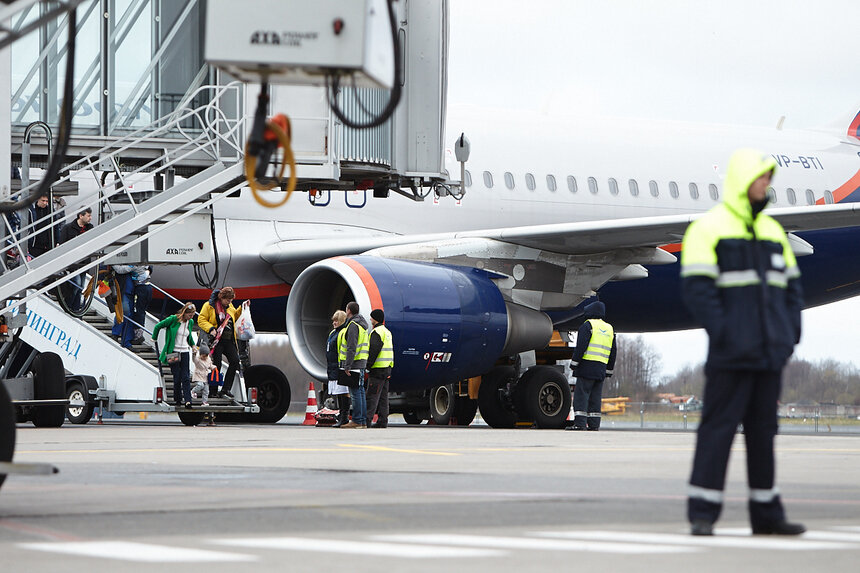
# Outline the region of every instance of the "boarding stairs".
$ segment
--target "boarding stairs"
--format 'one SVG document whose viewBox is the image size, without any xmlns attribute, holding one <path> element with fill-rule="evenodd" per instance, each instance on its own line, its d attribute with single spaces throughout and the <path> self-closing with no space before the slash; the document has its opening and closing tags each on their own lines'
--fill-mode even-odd
<svg viewBox="0 0 860 573">
<path fill-rule="evenodd" d="M 10 313 L 18 306 L 66 281 L 67 277 L 84 273 L 133 246 L 196 213 L 205 212 L 218 200 L 239 190 L 245 183 L 243 167 L 240 161 L 243 151 L 244 119 L 240 113 L 233 114 L 238 120 L 229 119 L 220 109 L 224 99 L 238 100 L 239 83 L 225 86 L 206 86 L 199 89 L 214 91 L 207 104 L 195 109 L 181 108 L 169 116 L 71 164 L 60 183 L 92 174 L 98 184 L 97 192 L 90 196 L 71 201 L 62 209 L 55 211 L 52 225 L 56 237 L 62 226 L 85 208 L 92 208 L 93 214 L 104 213 L 110 216 L 109 220 L 95 224 L 94 228 L 11 270 L 0 275 L 0 299 L 9 301 L 0 313 Z M 142 173 L 172 173 L 172 168 L 190 154 L 199 155 L 202 150 L 211 157 L 212 165 L 173 187 L 137 200 L 127 181 Z M 126 151 L 167 133 L 186 135 L 186 142 L 174 146 L 162 156 L 128 173 L 120 172 L 121 155 Z M 4 218 L 5 234 L 10 239 L 0 252 L 0 260 L 6 259 L 6 251 L 14 248 L 21 252 L 23 244 L 36 232 L 43 232 L 46 227 L 36 228 L 45 221 L 34 221 L 15 233 Z M 113 170 L 118 180 L 103 185 L 97 171 Z M 183 126 L 193 117 L 203 129 L 192 131 Z M 24 197 L 34 189 L 35 183 L 19 191 L 18 197 Z"/>
<path fill-rule="evenodd" d="M 102 298 L 96 297 L 82 319 L 71 316 L 62 309 L 53 296 L 43 294 L 31 298 L 26 306 L 27 321 L 16 337 L 5 343 L 0 355 L 6 357 L 5 363 L 12 363 L 15 352 L 55 352 L 62 358 L 64 369 L 77 375 L 91 376 L 98 382 L 98 388 L 90 391 L 90 399 L 105 410 L 116 413 L 131 412 L 160 412 L 185 411 L 173 407 L 173 383 L 169 368 L 159 364 L 157 344 L 150 336 L 158 318 L 147 312 L 145 325 L 141 325 L 146 334 L 143 343 L 126 350 L 111 335 L 114 318 L 113 311 Z M 208 408 L 199 408 L 200 399 L 194 400 L 196 413 L 243 413 L 257 410 L 255 406 L 247 406 L 247 395 L 241 373 L 237 373 L 233 389 L 235 400 L 212 398 Z M 21 347 L 25 343 L 27 347 L 10 350 L 5 346 Z"/>
</svg>

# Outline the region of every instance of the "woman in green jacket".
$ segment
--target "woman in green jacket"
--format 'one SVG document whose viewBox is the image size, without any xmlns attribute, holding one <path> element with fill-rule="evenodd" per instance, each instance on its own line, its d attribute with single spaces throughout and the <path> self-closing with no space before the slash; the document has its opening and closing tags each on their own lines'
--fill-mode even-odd
<svg viewBox="0 0 860 573">
<path fill-rule="evenodd" d="M 196 311 L 194 303 L 185 303 L 177 314 L 169 316 L 157 324 L 153 330 L 152 339 L 156 340 L 161 329 L 165 328 L 165 342 L 158 360 L 165 364 L 169 365 L 173 376 L 174 392 L 174 404 L 178 407 L 184 399 L 185 408 L 191 408 L 190 371 L 190 355 L 195 343 L 192 333 L 193 324 L 192 320 Z"/>
</svg>

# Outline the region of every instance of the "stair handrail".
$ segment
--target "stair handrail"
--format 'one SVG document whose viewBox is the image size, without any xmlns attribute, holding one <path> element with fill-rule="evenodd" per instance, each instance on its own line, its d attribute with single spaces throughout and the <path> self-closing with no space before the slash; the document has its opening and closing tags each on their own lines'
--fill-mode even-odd
<svg viewBox="0 0 860 573">
<path fill-rule="evenodd" d="M 5 260 L 6 252 L 15 247 L 21 253 L 20 242 L 28 242 L 36 235 L 50 228 L 56 231 L 78 213 L 88 208 L 98 211 L 103 202 L 109 212 L 114 212 L 109 200 L 122 192 L 128 198 L 132 207 L 136 210 L 136 204 L 125 181 L 141 173 L 159 173 L 196 154 L 202 153 L 210 157 L 214 163 L 227 156 L 222 151 L 222 146 L 230 151 L 230 157 L 238 159 L 244 154 L 245 117 L 239 105 L 243 84 L 239 82 L 232 82 L 221 86 L 199 86 L 184 103 L 189 106 L 197 95 L 210 90 L 214 92 L 209 102 L 196 108 L 180 107 L 170 114 L 153 122 L 70 164 L 64 170 L 67 174 L 58 180 L 54 185 L 68 181 L 85 171 L 90 171 L 96 181 L 97 189 L 93 199 L 85 197 L 52 211 L 50 215 L 30 222 L 13 232 L 9 229 L 9 245 L 0 245 L 0 256 Z M 119 188 L 114 182 L 103 186 L 97 173 L 100 162 L 110 161 L 115 167 L 119 166 L 121 154 L 144 143 L 158 141 L 157 134 L 162 132 L 179 133 L 185 137 L 185 142 L 129 172 L 124 173 Z M 236 119 L 228 118 L 220 104 L 232 94 L 236 104 Z M 194 135 L 181 124 L 190 118 L 196 118 L 203 127 Z M 12 195 L 12 199 L 24 196 L 40 182 L 35 182 Z M 20 263 L 29 268 L 29 260 L 22 254 Z M 42 227 L 46 219 L 51 219 L 48 226 Z M 178 138 L 172 137 L 170 141 L 175 142 Z"/>
</svg>

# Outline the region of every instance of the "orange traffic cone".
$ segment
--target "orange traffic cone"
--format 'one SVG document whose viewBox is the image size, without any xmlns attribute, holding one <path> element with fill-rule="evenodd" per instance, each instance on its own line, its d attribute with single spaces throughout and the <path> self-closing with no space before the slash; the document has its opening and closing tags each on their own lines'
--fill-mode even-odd
<svg viewBox="0 0 860 573">
<path fill-rule="evenodd" d="M 309 384 L 308 399 L 306 409 L 306 415 L 302 425 L 316 425 L 316 420 L 314 416 L 317 411 L 317 404 L 313 380 Z"/>
</svg>

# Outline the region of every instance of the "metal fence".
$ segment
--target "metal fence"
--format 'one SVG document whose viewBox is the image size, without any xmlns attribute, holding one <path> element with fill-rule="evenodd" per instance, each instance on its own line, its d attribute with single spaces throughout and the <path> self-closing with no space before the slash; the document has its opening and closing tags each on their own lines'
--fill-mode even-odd
<svg viewBox="0 0 860 573">
<path fill-rule="evenodd" d="M 636 429 L 659 429 L 689 431 L 695 431 L 698 427 L 701 416 L 701 409 L 690 409 L 685 405 L 645 402 L 628 402 L 622 412 L 603 415 L 601 428 Z M 803 416 L 779 416 L 780 433 L 853 433 L 860 434 L 860 416 L 833 413 L 834 409 L 830 406 L 812 409 Z M 837 411 L 851 411 L 850 406 Z"/>
</svg>

